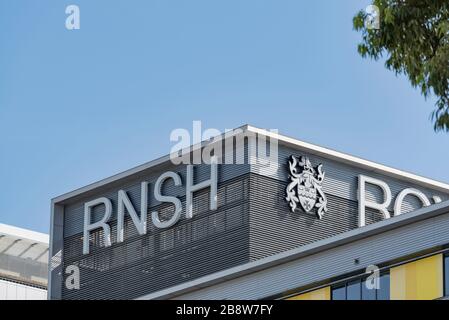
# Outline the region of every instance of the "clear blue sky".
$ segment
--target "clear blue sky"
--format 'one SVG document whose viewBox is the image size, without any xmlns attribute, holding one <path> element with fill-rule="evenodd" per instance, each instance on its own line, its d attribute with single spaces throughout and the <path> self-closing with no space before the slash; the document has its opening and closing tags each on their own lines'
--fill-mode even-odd
<svg viewBox="0 0 449 320">
<path fill-rule="evenodd" d="M 228 0 L 155 1 L 53 0 L 1 0 L 0 8 L 0 222 L 48 233 L 51 198 L 166 154 L 173 145 L 168 138 L 173 128 L 191 128 L 192 120 L 202 120 L 205 126 L 222 129 L 237 127 L 245 123 L 266 128 L 279 128 L 281 133 L 432 178 L 448 182 L 449 134 L 434 134 L 429 118 L 434 100 L 425 101 L 404 77 L 397 77 L 380 63 L 362 59 L 355 50 L 361 36 L 352 30 L 352 16 L 370 1 Z M 81 12 L 81 30 L 71 31 L 65 29 L 65 7 L 70 4 L 78 4 Z"/>
</svg>

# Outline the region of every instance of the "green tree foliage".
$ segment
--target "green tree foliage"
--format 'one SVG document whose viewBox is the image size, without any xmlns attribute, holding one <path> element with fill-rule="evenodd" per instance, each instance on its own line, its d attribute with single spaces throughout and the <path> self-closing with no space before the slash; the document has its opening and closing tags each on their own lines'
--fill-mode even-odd
<svg viewBox="0 0 449 320">
<path fill-rule="evenodd" d="M 380 14 L 379 29 L 370 28 L 365 25 L 365 19 L 370 16 L 362 9 L 353 19 L 354 30 L 361 31 L 363 40 L 358 46 L 358 51 L 362 57 L 368 57 L 377 60 L 385 55 L 386 60 L 385 66 L 397 74 L 406 74 L 414 87 L 418 87 L 426 98 L 433 93 L 437 97 L 436 108 L 432 113 L 435 131 L 444 130 L 449 132 L 449 0 L 374 0 L 373 5 L 377 6 Z"/>
</svg>

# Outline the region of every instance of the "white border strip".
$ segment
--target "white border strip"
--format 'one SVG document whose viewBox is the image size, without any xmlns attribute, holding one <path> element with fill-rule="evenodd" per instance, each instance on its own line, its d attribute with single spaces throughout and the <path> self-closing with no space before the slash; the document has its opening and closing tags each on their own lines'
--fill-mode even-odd
<svg viewBox="0 0 449 320">
<path fill-rule="evenodd" d="M 247 126 L 248 130 L 277 140 L 282 143 L 310 151 L 312 153 L 354 166 L 376 172 L 402 180 L 413 182 L 423 186 L 437 189 L 443 192 L 449 192 L 449 184 L 438 181 L 397 169 L 347 154 L 298 140 L 293 138 L 250 126 Z"/>
<path fill-rule="evenodd" d="M 205 146 L 211 142 L 209 141 L 203 141 L 182 150 L 181 155 L 177 152 L 166 155 L 151 161 L 130 169 L 120 173 L 93 183 L 70 192 L 63 194 L 52 199 L 52 204 L 58 203 L 92 190 L 105 185 L 138 173 L 164 163 L 168 161 L 173 157 L 174 158 L 185 155 Z M 228 134 L 224 133 L 219 136 L 214 137 L 214 140 L 221 136 L 221 139 L 230 138 L 235 136 L 239 134 L 238 130 L 244 131 L 243 133 L 247 131 L 248 126 L 244 124 L 244 126 L 234 129 L 232 134 Z"/>
<path fill-rule="evenodd" d="M 233 130 L 234 134 L 229 137 L 236 136 L 235 131 L 242 130 L 243 134 L 247 131 L 276 139 L 281 143 L 300 148 L 315 154 L 357 167 L 376 172 L 402 180 L 409 181 L 428 188 L 432 188 L 442 192 L 449 192 L 449 184 L 420 176 L 353 156 L 326 148 L 322 147 L 269 131 L 248 125 L 245 125 Z M 169 154 L 162 157 L 133 168 L 86 186 L 56 197 L 51 202 L 58 203 L 100 187 L 161 164 L 170 160 L 171 156 L 176 156 L 176 154 Z M 182 154 L 189 153 L 208 144 L 208 141 L 204 141 L 183 150 Z M 225 138 L 224 132 L 220 137 Z"/>
<path fill-rule="evenodd" d="M 44 244 L 48 246 L 49 242 L 49 236 L 46 234 L 33 231 L 8 225 L 2 224 L 0 224 L 0 235 L 10 236 L 10 237 L 23 239 L 24 240 L 30 240 L 28 241 Z"/>
</svg>

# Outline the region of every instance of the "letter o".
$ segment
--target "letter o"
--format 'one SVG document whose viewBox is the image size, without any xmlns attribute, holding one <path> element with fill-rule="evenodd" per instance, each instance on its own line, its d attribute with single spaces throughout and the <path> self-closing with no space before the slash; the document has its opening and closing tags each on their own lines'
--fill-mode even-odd
<svg viewBox="0 0 449 320">
<path fill-rule="evenodd" d="M 413 195 L 419 199 L 420 199 L 423 204 L 423 206 L 430 206 L 431 204 L 429 200 L 425 194 L 418 190 L 413 188 L 408 188 L 403 190 L 398 194 L 398 195 L 395 202 L 394 209 L 394 216 L 397 216 L 402 214 L 402 209 L 401 209 L 404 198 L 408 195 Z"/>
</svg>

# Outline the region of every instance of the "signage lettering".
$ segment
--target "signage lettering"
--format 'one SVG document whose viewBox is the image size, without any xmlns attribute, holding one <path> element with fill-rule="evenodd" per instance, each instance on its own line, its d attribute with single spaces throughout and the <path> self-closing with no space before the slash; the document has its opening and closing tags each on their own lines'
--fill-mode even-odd
<svg viewBox="0 0 449 320">
<path fill-rule="evenodd" d="M 290 211 L 294 213 L 301 206 L 303 212 L 310 212 L 316 207 L 317 219 L 322 219 L 324 213 L 328 211 L 327 204 L 327 198 L 322 189 L 325 176 L 323 169 L 323 165 L 313 166 L 308 157 L 291 155 L 289 159 L 287 168 L 289 180 L 285 192 L 285 199 L 290 207 Z M 393 201 L 392 193 L 388 184 L 381 180 L 371 177 L 363 175 L 358 175 L 358 227 L 362 227 L 366 225 L 366 208 L 378 210 L 382 215 L 384 219 L 389 219 L 391 215 L 388 209 Z M 419 199 L 423 206 L 430 206 L 431 202 L 425 194 L 419 190 L 412 188 L 406 188 L 399 193 L 396 197 L 393 208 L 393 215 L 397 216 L 402 214 L 402 205 L 406 196 L 413 196 Z M 370 184 L 381 188 L 383 201 L 379 202 L 366 198 L 366 184 Z M 438 203 L 442 201 L 439 196 L 432 196 L 433 203 Z"/>
<path fill-rule="evenodd" d="M 105 248 L 111 246 L 110 227 L 108 223 L 112 215 L 112 203 L 110 199 L 103 197 L 85 203 L 84 208 L 83 254 L 88 254 L 90 251 L 89 245 L 90 231 L 100 228 L 103 229 L 104 244 Z M 141 184 L 141 198 L 140 219 L 125 190 L 118 190 L 117 229 L 117 242 L 124 242 L 124 223 L 125 209 L 131 217 L 133 223 L 140 235 L 146 234 L 147 230 L 146 226 L 148 205 L 148 182 L 144 181 Z M 194 169 L 192 165 L 187 165 L 186 192 L 186 218 L 189 219 L 193 217 L 193 193 L 205 188 L 210 188 L 210 210 L 217 210 L 217 189 L 218 171 L 216 158 L 212 158 L 210 166 L 210 179 L 194 185 Z M 175 186 L 182 186 L 181 177 L 177 173 L 169 171 L 164 173 L 157 179 L 154 189 L 154 196 L 156 200 L 166 203 L 172 203 L 175 207 L 174 213 L 169 220 L 163 221 L 159 220 L 159 215 L 156 211 L 151 213 L 152 223 L 158 228 L 168 228 L 174 225 L 180 219 L 182 210 L 182 202 L 176 197 L 162 195 L 162 186 L 165 181 L 169 179 L 173 180 Z M 92 209 L 102 204 L 105 208 L 105 212 L 101 220 L 91 224 Z"/>
<path fill-rule="evenodd" d="M 358 188 L 359 215 L 358 226 L 361 227 L 365 226 L 366 222 L 365 217 L 365 209 L 368 208 L 376 209 L 383 214 L 384 219 L 390 218 L 390 213 L 387 208 L 389 207 L 392 201 L 392 194 L 390 188 L 384 181 L 363 175 L 359 175 L 359 190 Z M 413 188 L 406 188 L 399 193 L 396 198 L 394 204 L 393 215 L 398 216 L 402 214 L 402 206 L 404 199 L 407 195 L 412 195 L 419 199 L 422 203 L 424 207 L 432 205 L 427 196 L 422 192 Z M 366 184 L 368 183 L 380 187 L 383 192 L 383 202 L 379 203 L 366 199 Z M 440 197 L 436 196 L 432 197 L 434 203 L 438 203 L 442 201 Z"/>
<path fill-rule="evenodd" d="M 322 189 L 322 184 L 324 180 L 324 172 L 321 164 L 314 168 L 307 157 L 298 157 L 291 156 L 289 164 L 289 183 L 286 190 L 286 199 L 293 213 L 299 204 L 306 213 L 316 207 L 318 219 L 323 219 L 323 213 L 327 211 L 327 199 Z M 405 197 L 410 196 L 417 197 L 424 207 L 432 205 L 429 199 L 421 190 L 413 188 L 407 188 L 403 190 L 393 199 L 391 190 L 387 183 L 379 179 L 363 175 L 358 175 L 358 227 L 366 226 L 366 208 L 374 209 L 380 212 L 385 220 L 391 217 L 389 209 L 393 202 L 393 216 L 403 215 L 402 208 Z M 89 244 L 90 232 L 96 229 L 102 229 L 104 246 L 111 247 L 111 231 L 108 222 L 112 215 L 112 201 L 104 196 L 84 204 L 83 254 L 89 254 Z M 125 214 L 128 213 L 139 235 L 145 235 L 147 231 L 148 192 L 149 182 L 143 180 L 141 187 L 140 218 L 126 191 L 118 190 L 117 217 L 117 242 L 124 242 L 124 224 Z M 186 169 L 185 194 L 186 199 L 185 218 L 190 220 L 193 216 L 193 193 L 206 188 L 210 188 L 210 210 L 217 210 L 217 179 L 218 175 L 217 158 L 212 157 L 210 167 L 210 178 L 197 184 L 194 183 L 194 165 L 188 165 Z M 180 220 L 182 211 L 182 204 L 179 198 L 162 194 L 163 184 L 168 180 L 173 180 L 174 186 L 181 186 L 182 182 L 179 173 L 169 171 L 160 175 L 154 185 L 154 198 L 158 201 L 164 203 L 171 203 L 174 207 L 174 212 L 169 220 L 161 220 L 158 211 L 151 212 L 151 220 L 154 226 L 162 229 L 172 227 Z M 382 194 L 382 200 L 377 201 L 366 198 L 368 184 L 379 187 Z M 92 212 L 93 208 L 100 205 L 104 206 L 104 216 L 98 221 L 91 224 Z M 433 203 L 438 203 L 442 201 L 440 197 L 432 196 Z"/>
</svg>

